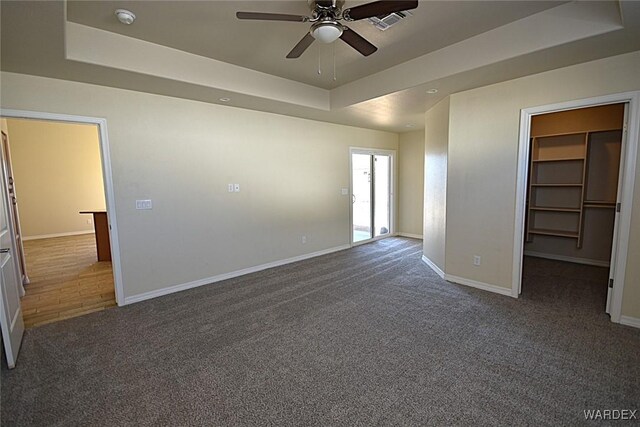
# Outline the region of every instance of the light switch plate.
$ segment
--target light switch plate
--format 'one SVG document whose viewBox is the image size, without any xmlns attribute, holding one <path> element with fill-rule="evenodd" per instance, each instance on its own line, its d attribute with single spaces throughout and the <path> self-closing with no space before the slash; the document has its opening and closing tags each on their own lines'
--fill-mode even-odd
<svg viewBox="0 0 640 427">
<path fill-rule="evenodd" d="M 234 192 L 234 184 L 228 184 L 228 192 Z"/>
<path fill-rule="evenodd" d="M 234 191 L 236 192 L 240 192 L 240 184 L 234 184 Z"/>
<path fill-rule="evenodd" d="M 348 188 L 342 188 L 341 190 L 341 194 L 344 195 L 348 195 L 349 193 L 349 192 Z"/>
<path fill-rule="evenodd" d="M 136 209 L 139 210 L 148 210 L 152 209 L 152 201 L 148 199 L 144 199 L 146 200 L 136 200 Z"/>
</svg>

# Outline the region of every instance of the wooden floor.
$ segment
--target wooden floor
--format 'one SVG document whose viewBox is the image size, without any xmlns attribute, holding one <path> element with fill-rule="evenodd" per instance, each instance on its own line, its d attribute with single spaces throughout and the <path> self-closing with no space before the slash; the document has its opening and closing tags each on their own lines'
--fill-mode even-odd
<svg viewBox="0 0 640 427">
<path fill-rule="evenodd" d="M 84 235 L 24 241 L 24 245 L 28 276 L 31 283 L 25 286 L 25 295 L 22 299 L 23 316 L 26 327 L 32 327 L 101 310 L 115 305 L 114 285 L 111 262 L 97 262 L 95 239 L 93 233 Z"/>
</svg>

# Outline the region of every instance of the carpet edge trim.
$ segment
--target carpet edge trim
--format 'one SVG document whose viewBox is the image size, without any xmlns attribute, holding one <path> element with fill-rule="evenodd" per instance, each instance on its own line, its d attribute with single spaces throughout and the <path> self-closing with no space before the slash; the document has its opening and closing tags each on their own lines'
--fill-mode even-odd
<svg viewBox="0 0 640 427">
<path fill-rule="evenodd" d="M 620 319 L 620 324 L 637 328 L 640 328 L 640 318 L 637 318 L 629 316 L 624 316 L 623 314 Z"/>
<path fill-rule="evenodd" d="M 447 274 L 446 273 L 444 279 L 451 282 L 461 285 L 472 287 L 479 289 L 506 296 L 518 298 L 512 294 L 512 289 L 498 286 L 486 283 Z"/>
<path fill-rule="evenodd" d="M 423 235 L 418 234 L 406 233 L 402 232 L 398 232 L 397 235 L 398 236 L 411 238 L 423 240 Z"/>
<path fill-rule="evenodd" d="M 562 261 L 594 266 L 603 267 L 610 267 L 610 263 L 606 261 L 593 260 L 585 258 L 573 257 L 560 255 L 541 253 L 542 252 L 524 250 L 524 256 L 530 256 L 540 258 Z"/>
<path fill-rule="evenodd" d="M 341 245 L 327 249 L 267 263 L 235 271 L 193 281 L 181 284 L 174 285 L 159 289 L 127 297 L 124 300 L 124 305 L 127 305 L 170 294 L 206 285 L 233 278 L 292 263 L 348 249 L 351 245 Z"/>
<path fill-rule="evenodd" d="M 431 260 L 423 254 L 422 257 L 422 261 L 428 266 L 443 279 L 445 279 L 445 273 Z"/>
</svg>

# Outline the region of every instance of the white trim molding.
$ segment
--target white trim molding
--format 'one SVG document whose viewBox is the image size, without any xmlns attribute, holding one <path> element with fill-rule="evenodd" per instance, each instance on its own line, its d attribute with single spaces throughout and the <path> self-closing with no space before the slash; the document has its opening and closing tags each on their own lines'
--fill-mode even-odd
<svg viewBox="0 0 640 427">
<path fill-rule="evenodd" d="M 444 271 L 437 266 L 433 261 L 423 254 L 421 260 L 437 274 L 446 281 L 460 285 L 467 286 L 490 292 L 506 296 L 509 296 L 517 298 L 517 295 L 514 296 L 511 289 L 469 279 L 444 273 Z"/>
<path fill-rule="evenodd" d="M 127 305 L 170 294 L 226 280 L 272 268 L 304 260 L 348 249 L 350 249 L 351 245 L 343 245 L 335 247 L 294 257 L 263 264 L 256 266 L 218 275 L 186 283 L 175 285 L 152 291 L 124 298 L 124 304 Z"/>
<path fill-rule="evenodd" d="M 97 125 L 99 134 L 103 178 L 103 182 L 105 189 L 106 209 L 108 218 L 113 273 L 116 302 L 120 306 L 124 305 L 125 297 L 121 265 L 120 248 L 118 234 L 114 189 L 106 118 L 100 118 L 53 113 L 7 109 L 0 109 L 0 117 L 52 121 L 82 124 L 88 124 Z"/>
<path fill-rule="evenodd" d="M 402 232 L 399 232 L 398 231 L 397 236 L 410 238 L 422 240 L 423 239 L 423 235 L 417 234 L 406 233 Z"/>
<path fill-rule="evenodd" d="M 422 257 L 422 261 L 428 266 L 436 273 L 442 278 L 445 279 L 445 274 L 443 270 L 438 267 L 435 263 L 423 254 Z"/>
<path fill-rule="evenodd" d="M 95 234 L 94 230 L 89 230 L 85 231 L 80 231 L 60 233 L 49 234 L 41 235 L 25 236 L 21 239 L 24 241 L 44 239 L 62 237 L 75 236 L 87 234 Z"/>
<path fill-rule="evenodd" d="M 524 249 L 525 212 L 526 202 L 525 198 L 529 163 L 529 146 L 531 118 L 536 115 L 596 106 L 623 103 L 628 103 L 628 120 L 626 131 L 626 142 L 623 153 L 624 165 L 621 176 L 620 216 L 617 222 L 617 242 L 615 260 L 615 264 L 611 266 L 614 272 L 614 284 L 612 289 L 611 308 L 611 321 L 617 323 L 621 322 L 622 301 L 625 283 L 625 275 L 631 225 L 631 214 L 633 203 L 633 196 L 636 173 L 636 163 L 640 129 L 640 92 L 636 91 L 608 95 L 522 109 L 520 116 L 520 129 L 517 168 L 513 257 L 512 294 L 516 297 L 521 293 L 522 261 Z"/>
<path fill-rule="evenodd" d="M 575 257 L 553 254 L 544 253 L 535 251 L 531 251 L 525 250 L 523 255 L 534 257 L 555 260 L 595 266 L 602 267 L 609 267 L 610 265 L 609 261 L 596 260 L 592 259 Z"/>
<path fill-rule="evenodd" d="M 451 275 L 445 274 L 444 279 L 448 281 L 456 284 L 463 285 L 495 293 L 506 296 L 517 298 L 517 296 L 514 296 L 511 289 L 473 280 Z"/>
<path fill-rule="evenodd" d="M 620 319 L 621 324 L 637 328 L 640 328 L 640 318 L 633 317 L 629 316 L 626 316 L 622 315 Z"/>
</svg>

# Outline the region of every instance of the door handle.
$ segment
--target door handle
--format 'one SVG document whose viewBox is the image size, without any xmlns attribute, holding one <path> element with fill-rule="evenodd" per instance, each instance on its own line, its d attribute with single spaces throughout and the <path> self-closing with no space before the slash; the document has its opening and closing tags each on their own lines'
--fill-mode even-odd
<svg viewBox="0 0 640 427">
<path fill-rule="evenodd" d="M 1 248 L 0 251 L 0 253 L 8 253 L 10 250 L 10 248 Z"/>
<path fill-rule="evenodd" d="M 352 196 L 352 204 L 355 204 L 356 200 L 356 197 L 354 193 Z"/>
</svg>

